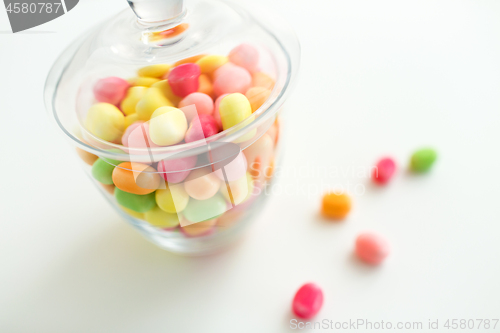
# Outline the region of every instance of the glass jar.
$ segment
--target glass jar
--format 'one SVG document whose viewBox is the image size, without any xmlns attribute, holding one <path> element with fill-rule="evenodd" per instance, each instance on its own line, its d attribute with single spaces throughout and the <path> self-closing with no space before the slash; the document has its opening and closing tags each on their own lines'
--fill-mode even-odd
<svg viewBox="0 0 500 333">
<path fill-rule="evenodd" d="M 192 254 L 210 253 L 228 244 L 238 237 L 261 209 L 266 199 L 266 192 L 279 161 L 280 114 L 284 103 L 293 86 L 298 69 L 300 48 L 296 37 L 282 21 L 266 12 L 251 12 L 231 3 L 215 0 L 191 1 L 185 5 L 182 1 L 128 0 L 132 10 L 126 10 L 95 28 L 68 47 L 55 63 L 49 74 L 45 88 L 46 107 L 50 116 L 75 148 L 90 178 L 122 217 L 156 245 L 173 252 Z"/>
</svg>

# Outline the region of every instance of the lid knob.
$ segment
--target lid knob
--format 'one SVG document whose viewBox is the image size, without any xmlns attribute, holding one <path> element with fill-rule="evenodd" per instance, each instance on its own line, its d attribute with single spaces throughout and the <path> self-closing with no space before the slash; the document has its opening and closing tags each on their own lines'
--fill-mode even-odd
<svg viewBox="0 0 500 333">
<path fill-rule="evenodd" d="M 175 25 L 179 23 L 185 15 L 185 11 L 183 3 L 183 0 L 127 0 L 131 8 L 137 16 L 140 23 L 148 26 L 172 24 Z"/>
</svg>

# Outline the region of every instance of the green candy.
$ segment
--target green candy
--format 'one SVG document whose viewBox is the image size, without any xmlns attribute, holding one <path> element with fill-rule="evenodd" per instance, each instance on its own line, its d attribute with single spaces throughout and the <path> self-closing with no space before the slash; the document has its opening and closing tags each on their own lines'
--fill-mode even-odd
<svg viewBox="0 0 500 333">
<path fill-rule="evenodd" d="M 437 158 L 437 154 L 435 150 L 431 148 L 424 148 L 416 151 L 412 156 L 410 162 L 410 168 L 413 172 L 422 173 L 429 171 L 432 166 Z"/>
<path fill-rule="evenodd" d="M 112 165 L 116 166 L 123 162 L 123 161 L 111 159 L 110 158 L 100 157 L 102 159 Z M 125 153 L 122 150 L 114 148 L 115 149 L 110 149 L 106 151 L 122 154 Z"/>
<path fill-rule="evenodd" d="M 109 185 L 113 184 L 112 175 L 112 173 L 115 167 L 115 165 L 110 164 L 101 158 L 98 158 L 94 163 L 92 166 L 91 172 L 93 177 L 98 181 L 103 184 L 105 184 Z"/>
<path fill-rule="evenodd" d="M 183 215 L 188 221 L 196 223 L 216 218 L 223 214 L 226 210 L 226 203 L 224 199 L 220 194 L 216 194 L 216 195 L 208 199 L 204 200 L 197 200 L 190 198 L 187 207 L 182 211 Z"/>
<path fill-rule="evenodd" d="M 114 192 L 117 202 L 122 206 L 129 209 L 139 213 L 143 213 L 147 212 L 152 209 L 156 206 L 155 196 L 155 192 L 145 195 L 139 195 L 126 192 L 121 190 L 116 187 Z"/>
</svg>

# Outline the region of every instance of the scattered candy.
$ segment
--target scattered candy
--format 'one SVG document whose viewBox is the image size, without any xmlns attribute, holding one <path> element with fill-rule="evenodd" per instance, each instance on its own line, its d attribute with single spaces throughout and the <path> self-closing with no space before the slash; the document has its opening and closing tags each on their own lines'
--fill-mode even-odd
<svg viewBox="0 0 500 333">
<path fill-rule="evenodd" d="M 292 309 L 295 315 L 301 318 L 305 319 L 309 319 L 315 316 L 320 310 L 323 304 L 323 293 L 320 287 L 313 283 L 308 283 L 301 286 L 296 293 L 293 300 L 292 305 Z"/>
<path fill-rule="evenodd" d="M 363 233 L 358 236 L 356 240 L 355 247 L 355 251 L 357 256 L 363 261 L 369 264 L 376 265 L 380 264 L 389 254 L 389 247 L 387 241 L 383 238 L 377 235 L 370 233 Z"/>
<path fill-rule="evenodd" d="M 95 84 L 94 89 L 94 95 L 97 101 L 110 104 L 117 105 L 125 96 L 130 85 L 128 82 L 123 79 L 116 77 L 110 77 L 101 79 Z"/>
<path fill-rule="evenodd" d="M 125 122 L 123 113 L 114 105 L 106 103 L 99 103 L 94 105 L 88 110 L 85 122 L 85 126 L 92 134 L 101 139 L 111 142 L 118 140 L 122 136 L 124 129 L 124 122 Z"/>
<path fill-rule="evenodd" d="M 154 112 L 151 118 L 149 126 L 149 132 L 151 140 L 156 144 L 160 146 L 167 146 L 177 144 L 183 140 L 188 126 L 185 114 L 179 109 L 173 107 L 165 106 L 157 109 Z"/>
<path fill-rule="evenodd" d="M 168 75 L 168 81 L 173 92 L 176 96 L 184 97 L 188 95 L 197 91 L 199 86 L 200 67 L 196 64 L 190 63 L 186 63 L 173 68 Z"/>
<path fill-rule="evenodd" d="M 437 158 L 437 153 L 434 149 L 430 148 L 424 148 L 416 151 L 412 156 L 410 162 L 410 170 L 417 173 L 423 173 L 429 171 L 432 166 Z"/>
<path fill-rule="evenodd" d="M 350 197 L 346 194 L 327 193 L 323 196 L 322 205 L 322 213 L 325 217 L 335 219 L 344 219 L 350 211 L 351 207 L 351 201 Z"/>
<path fill-rule="evenodd" d="M 124 162 L 115 167 L 112 173 L 112 179 L 115 186 L 121 190 L 130 193 L 141 195 L 152 193 L 160 186 L 160 177 L 156 170 L 150 166 L 139 163 Z"/>
<path fill-rule="evenodd" d="M 383 185 L 389 182 L 396 170 L 396 165 L 393 159 L 389 158 L 383 158 L 377 163 L 375 168 L 373 171 L 372 178 L 374 182 L 378 184 Z"/>
<path fill-rule="evenodd" d="M 206 114 L 201 114 L 195 117 L 192 121 L 186 133 L 185 138 L 186 143 L 192 142 L 204 139 L 214 135 L 218 133 L 218 126 L 213 116 Z"/>
<path fill-rule="evenodd" d="M 152 209 L 156 206 L 155 198 L 155 194 L 153 193 L 148 194 L 144 195 L 139 195 L 123 191 L 116 187 L 114 192 L 115 198 L 120 205 L 133 211 L 140 213 L 144 213 Z"/>
</svg>

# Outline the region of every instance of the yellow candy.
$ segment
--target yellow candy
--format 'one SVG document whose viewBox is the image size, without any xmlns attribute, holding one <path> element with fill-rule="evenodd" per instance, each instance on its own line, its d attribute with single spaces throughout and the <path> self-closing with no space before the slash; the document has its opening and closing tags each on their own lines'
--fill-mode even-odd
<svg viewBox="0 0 500 333">
<path fill-rule="evenodd" d="M 160 79 L 151 77 L 136 77 L 128 80 L 127 80 L 130 85 L 135 86 L 151 87 L 153 84 L 160 81 Z"/>
<path fill-rule="evenodd" d="M 124 117 L 121 111 L 116 106 L 106 103 L 99 103 L 94 105 L 88 110 L 85 122 L 86 128 L 94 135 L 104 140 L 111 142 L 119 139 L 123 135 L 124 127 Z"/>
<path fill-rule="evenodd" d="M 139 120 L 138 117 L 137 113 L 133 113 L 133 114 L 126 116 L 125 117 L 125 129 L 127 129 L 130 125 Z"/>
<path fill-rule="evenodd" d="M 178 143 L 183 140 L 188 127 L 187 119 L 183 111 L 173 107 L 165 106 L 157 109 L 152 115 L 149 124 L 149 132 L 151 140 L 156 144 L 162 146 L 169 146 Z"/>
<path fill-rule="evenodd" d="M 195 62 L 199 65 L 202 74 L 208 74 L 210 75 L 217 69 L 228 62 L 228 58 L 226 56 L 218 55 L 207 55 Z"/>
<path fill-rule="evenodd" d="M 163 95 L 161 91 L 157 88 L 151 87 L 153 88 L 149 88 L 145 94 L 137 104 L 136 107 L 136 112 L 138 115 L 139 120 L 148 121 L 151 117 L 153 113 L 159 108 L 165 106 L 173 106 L 171 102 Z"/>
<path fill-rule="evenodd" d="M 168 100 L 172 102 L 174 106 L 177 106 L 182 99 L 183 98 L 178 96 L 173 93 L 167 80 L 163 80 L 152 85 L 152 87 L 160 89 L 163 94 Z"/>
<path fill-rule="evenodd" d="M 130 87 L 125 97 L 122 101 L 121 104 L 121 108 L 125 115 L 130 115 L 135 113 L 136 111 L 136 105 L 145 94 L 148 89 L 149 88 L 143 87 Z"/>
<path fill-rule="evenodd" d="M 156 207 L 144 213 L 145 217 L 145 220 L 155 227 L 165 229 L 169 228 L 173 228 L 179 225 L 179 218 L 177 214 L 171 214 L 164 211 L 157 206 Z"/>
<path fill-rule="evenodd" d="M 234 93 L 228 95 L 222 99 L 219 105 L 219 111 L 221 118 L 223 129 L 225 130 L 234 126 L 243 121 L 252 115 L 252 111 L 250 103 L 247 98 L 247 97 L 240 93 Z"/>
<path fill-rule="evenodd" d="M 222 185 L 220 191 L 226 200 L 228 202 L 234 205 L 237 205 L 245 201 L 250 195 L 252 191 L 253 187 L 253 181 L 252 177 L 248 172 L 244 176 L 234 181 L 231 181 L 226 184 L 224 182 Z M 231 198 L 229 195 L 228 186 L 231 193 Z"/>
<path fill-rule="evenodd" d="M 144 213 L 139 213 L 125 207 L 121 206 L 120 206 L 122 210 L 133 217 L 140 219 L 144 219 Z"/>
<path fill-rule="evenodd" d="M 164 76 L 170 69 L 172 66 L 168 64 L 154 64 L 156 65 L 152 65 L 144 67 L 138 70 L 138 76 L 141 77 L 160 78 Z"/>
<path fill-rule="evenodd" d="M 186 207 L 189 201 L 189 196 L 186 192 L 182 183 L 180 184 L 170 184 L 167 189 L 161 189 L 157 190 L 155 195 L 157 204 L 162 210 L 168 213 L 174 214 L 183 211 Z"/>
</svg>

